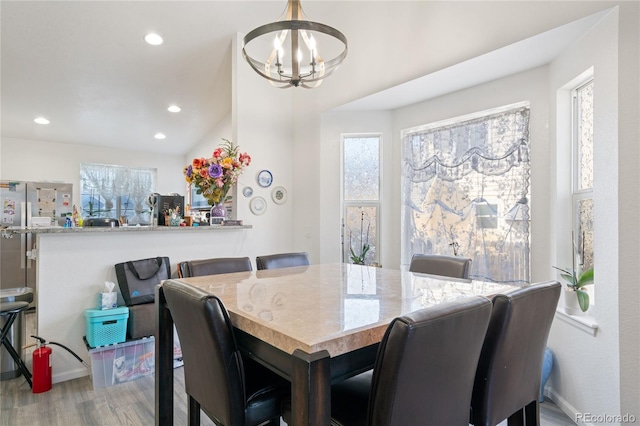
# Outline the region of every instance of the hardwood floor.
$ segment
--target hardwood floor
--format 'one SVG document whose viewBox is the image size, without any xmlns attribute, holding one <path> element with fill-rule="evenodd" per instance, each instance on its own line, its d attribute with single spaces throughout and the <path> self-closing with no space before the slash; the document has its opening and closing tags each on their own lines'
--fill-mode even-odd
<svg viewBox="0 0 640 426">
<path fill-rule="evenodd" d="M 101 389 L 94 390 L 92 379 L 88 376 L 77 379 L 55 384 L 50 391 L 34 395 L 22 376 L 10 380 L 0 381 L 0 426 L 122 426 L 126 425 L 145 426 L 154 424 L 154 376 L 150 375 L 136 380 Z M 183 425 L 187 424 L 187 402 L 185 393 L 183 368 L 176 368 L 174 372 L 174 425 Z M 568 417 L 551 401 L 546 401 L 541 406 L 541 426 L 573 426 L 577 424 Z M 204 413 L 201 416 L 201 425 L 215 425 Z M 25 358 L 28 367 L 31 371 L 30 353 L 34 349 L 28 349 Z M 499 425 L 506 426 L 506 421 Z"/>
<path fill-rule="evenodd" d="M 42 425 L 77 426 L 89 426 L 154 425 L 154 376 L 152 375 L 129 382 L 94 391 L 91 379 L 86 377 L 55 384 L 50 391 L 33 395 L 28 385 L 22 377 L 0 382 L 0 424 L 6 426 L 38 426 Z M 185 425 L 187 420 L 183 368 L 175 368 L 174 425 Z M 541 405 L 541 425 L 546 426 L 571 426 L 576 425 L 549 400 Z M 201 419 L 201 425 L 214 425 L 203 413 Z"/>
</svg>

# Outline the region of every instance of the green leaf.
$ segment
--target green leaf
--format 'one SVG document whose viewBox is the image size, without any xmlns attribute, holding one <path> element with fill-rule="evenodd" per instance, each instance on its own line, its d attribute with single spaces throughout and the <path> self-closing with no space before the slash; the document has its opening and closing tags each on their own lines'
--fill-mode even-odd
<svg viewBox="0 0 640 426">
<path fill-rule="evenodd" d="M 583 290 L 577 290 L 577 295 L 579 304 L 582 311 L 585 312 L 588 310 L 589 306 L 589 296 L 587 292 Z"/>
<path fill-rule="evenodd" d="M 575 283 L 574 276 L 572 275 L 562 273 L 561 276 L 571 287 L 575 286 Z"/>
<path fill-rule="evenodd" d="M 554 266 L 552 266 L 553 268 L 562 272 L 566 274 L 571 275 L 572 272 L 571 271 L 567 269 Z"/>
<path fill-rule="evenodd" d="M 594 268 L 592 267 L 583 273 L 582 273 L 577 282 L 576 286 L 579 288 L 589 284 L 592 284 L 594 281 Z"/>
</svg>

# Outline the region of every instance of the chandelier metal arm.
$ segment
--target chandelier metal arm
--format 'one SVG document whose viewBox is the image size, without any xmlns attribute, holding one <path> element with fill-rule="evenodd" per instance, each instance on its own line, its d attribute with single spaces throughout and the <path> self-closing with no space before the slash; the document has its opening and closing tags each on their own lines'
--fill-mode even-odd
<svg viewBox="0 0 640 426">
<path fill-rule="evenodd" d="M 345 48 L 344 56 L 346 56 L 347 44 L 347 40 L 343 33 L 334 28 L 324 24 L 311 21 L 293 20 L 285 20 L 266 24 L 256 28 L 245 35 L 243 42 L 244 46 L 256 38 L 272 32 L 287 30 L 302 30 L 322 32 L 339 40 L 344 44 Z"/>
<path fill-rule="evenodd" d="M 301 86 L 307 88 L 317 87 L 324 79 L 333 73 L 346 57 L 348 52 L 347 40 L 344 34 L 332 27 L 321 23 L 305 20 L 289 19 L 266 24 L 256 28 L 248 33 L 243 40 L 242 54 L 253 70 L 263 77 L 282 88 Z M 285 72 L 277 48 L 274 49 L 267 60 L 263 62 L 251 57 L 246 48 L 248 44 L 257 38 L 270 33 L 279 33 L 283 34 L 287 32 L 291 32 L 291 59 L 290 76 Z M 334 38 L 342 43 L 343 47 L 341 53 L 329 60 L 323 60 L 318 55 L 318 62 L 316 58 L 317 51 L 311 47 L 311 60 L 309 64 L 311 68 L 301 74 L 300 62 L 293 57 L 299 51 L 300 43 L 299 36 L 302 35 L 305 44 L 309 47 L 307 33 L 322 33 Z M 275 64 L 276 71 L 270 71 L 269 68 Z M 282 35 L 280 42 L 284 39 Z"/>
</svg>

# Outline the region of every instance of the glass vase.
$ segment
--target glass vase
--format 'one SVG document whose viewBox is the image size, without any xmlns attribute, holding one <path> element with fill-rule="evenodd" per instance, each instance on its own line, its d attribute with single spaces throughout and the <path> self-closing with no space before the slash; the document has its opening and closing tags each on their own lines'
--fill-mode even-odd
<svg viewBox="0 0 640 426">
<path fill-rule="evenodd" d="M 210 210 L 210 217 L 226 218 L 227 212 L 225 207 L 222 202 L 217 204 L 213 205 Z"/>
</svg>

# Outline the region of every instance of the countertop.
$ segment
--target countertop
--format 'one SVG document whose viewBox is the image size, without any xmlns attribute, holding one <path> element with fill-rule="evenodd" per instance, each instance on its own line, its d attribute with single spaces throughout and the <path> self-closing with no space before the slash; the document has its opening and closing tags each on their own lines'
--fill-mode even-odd
<svg viewBox="0 0 640 426">
<path fill-rule="evenodd" d="M 119 233 L 142 232 L 203 232 L 244 229 L 251 229 L 252 225 L 231 226 L 213 225 L 211 226 L 132 226 L 110 227 L 74 227 L 68 228 L 60 226 L 54 226 L 8 227 L 2 229 L 2 235 L 21 234 L 50 234 L 54 233 L 59 234 L 75 234 L 98 233 Z"/>
</svg>

